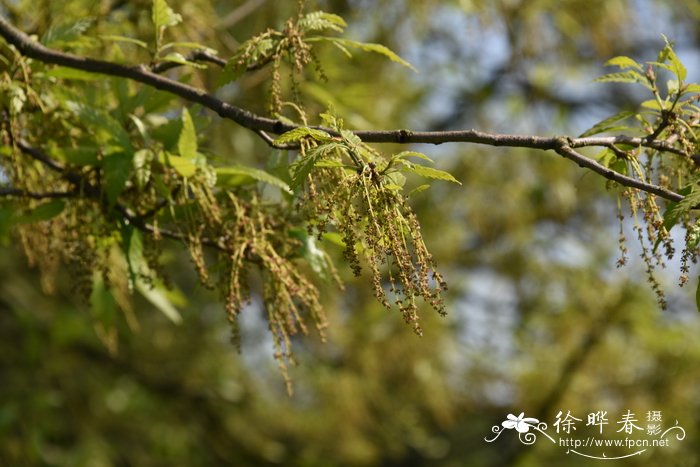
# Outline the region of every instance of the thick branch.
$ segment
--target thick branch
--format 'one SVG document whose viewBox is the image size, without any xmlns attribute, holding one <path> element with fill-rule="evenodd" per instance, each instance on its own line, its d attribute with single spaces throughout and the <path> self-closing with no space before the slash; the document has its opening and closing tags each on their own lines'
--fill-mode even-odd
<svg viewBox="0 0 700 467">
<path fill-rule="evenodd" d="M 421 132 L 399 129 L 400 130 L 356 131 L 356 135 L 366 142 L 375 143 L 397 143 L 401 144 L 418 143 L 440 144 L 451 142 L 463 142 L 496 146 L 531 148 L 545 150 L 553 150 L 564 157 L 609 179 L 626 186 L 639 189 L 673 201 L 684 199 L 681 195 L 657 186 L 615 172 L 571 149 L 589 146 L 601 146 L 616 149 L 616 145 L 621 144 L 650 148 L 686 156 L 684 152 L 669 142 L 625 136 L 576 138 L 547 137 L 523 135 L 494 134 L 471 130 Z M 202 90 L 156 74 L 145 67 L 129 67 L 114 63 L 60 52 L 41 45 L 0 17 L 0 35 L 23 54 L 46 63 L 64 66 L 85 71 L 127 78 L 174 94 L 193 103 L 198 103 L 215 112 L 223 118 L 230 119 L 262 136 L 268 144 L 274 145 L 273 140 L 266 133 L 281 134 L 297 126 L 257 115 L 241 108 L 228 104 Z M 337 133 L 327 128 L 320 128 L 332 134 Z"/>
<path fill-rule="evenodd" d="M 0 197 L 9 197 L 28 198 L 40 200 L 45 199 L 55 199 L 76 197 L 76 193 L 71 191 L 65 192 L 33 192 L 25 190 L 6 187 L 0 187 Z"/>
</svg>

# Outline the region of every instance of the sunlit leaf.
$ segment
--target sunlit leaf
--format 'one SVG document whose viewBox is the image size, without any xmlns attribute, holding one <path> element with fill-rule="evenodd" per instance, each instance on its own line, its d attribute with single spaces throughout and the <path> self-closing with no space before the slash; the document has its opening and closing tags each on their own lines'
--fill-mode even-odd
<svg viewBox="0 0 700 467">
<path fill-rule="evenodd" d="M 321 11 L 317 11 L 306 14 L 301 20 L 298 23 L 299 28 L 306 32 L 316 31 L 331 30 L 338 32 L 342 32 L 347 25 L 344 19 L 337 15 Z"/>
<path fill-rule="evenodd" d="M 404 159 L 408 157 L 418 158 L 419 159 L 427 161 L 432 163 L 434 161 L 433 160 L 429 158 L 429 157 L 422 153 L 414 151 L 403 151 L 393 156 L 393 158 L 398 159 Z"/>
<path fill-rule="evenodd" d="M 185 108 L 183 108 L 181 117 L 182 125 L 178 141 L 178 151 L 181 156 L 187 159 L 192 160 L 196 159 L 197 155 L 197 138 L 195 126 L 189 111 Z"/>
<path fill-rule="evenodd" d="M 152 15 L 152 20 L 157 29 L 177 25 L 182 21 L 181 15 L 177 14 L 170 8 L 165 0 L 153 0 Z"/>
<path fill-rule="evenodd" d="M 314 140 L 321 142 L 329 141 L 333 138 L 326 132 L 321 130 L 305 127 L 299 127 L 284 133 L 274 140 L 274 144 L 279 145 L 285 145 L 291 143 L 296 143 L 308 137 Z"/>
<path fill-rule="evenodd" d="M 448 172 L 433 168 L 411 163 L 403 160 L 404 164 L 404 171 L 428 178 L 447 181 L 460 184 L 462 183 L 457 180 Z"/>
<path fill-rule="evenodd" d="M 197 172 L 197 167 L 193 161 L 182 157 L 165 152 L 161 152 L 158 157 L 158 161 L 162 164 L 171 167 L 183 177 L 187 178 L 192 176 Z"/>
<path fill-rule="evenodd" d="M 217 181 L 217 185 L 226 187 L 240 184 L 231 182 L 230 177 L 233 176 L 235 180 L 242 180 L 239 178 L 235 178 L 237 176 L 243 176 L 275 186 L 290 194 L 292 193 L 292 191 L 287 183 L 271 174 L 263 170 L 246 166 L 238 165 L 219 168 L 216 168 Z"/>
<path fill-rule="evenodd" d="M 46 76 L 61 79 L 66 79 L 86 81 L 102 80 L 104 77 L 98 74 L 85 71 L 79 70 L 72 68 L 62 67 L 58 66 L 51 69 L 45 72 Z"/>
<path fill-rule="evenodd" d="M 619 128 L 619 126 L 612 125 L 618 122 L 634 116 L 635 112 L 631 111 L 624 110 L 620 112 L 597 123 L 587 130 L 580 135 L 581 138 L 605 132 L 610 130 L 613 128 Z"/>
<path fill-rule="evenodd" d="M 637 62 L 629 57 L 625 56 L 617 56 L 612 58 L 605 63 L 606 66 L 617 66 L 622 69 L 629 68 L 635 68 L 640 71 L 644 71 L 643 70 L 642 66 Z"/>
<path fill-rule="evenodd" d="M 392 61 L 400 64 L 416 72 L 418 71 L 408 62 L 384 45 L 372 43 L 364 43 L 348 39 L 333 37 L 314 37 L 306 39 L 309 42 L 329 42 L 337 46 L 341 46 L 341 49 L 349 55 L 349 48 L 356 48 L 366 52 L 370 52 L 379 54 Z"/>
</svg>

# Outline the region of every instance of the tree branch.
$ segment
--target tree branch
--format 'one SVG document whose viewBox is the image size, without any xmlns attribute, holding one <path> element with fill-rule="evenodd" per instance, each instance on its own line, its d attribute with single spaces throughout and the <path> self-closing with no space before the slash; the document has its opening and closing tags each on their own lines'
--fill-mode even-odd
<svg viewBox="0 0 700 467">
<path fill-rule="evenodd" d="M 75 191 L 61 192 L 33 192 L 25 190 L 7 187 L 0 187 L 0 197 L 10 197 L 29 198 L 38 200 L 47 199 L 55 199 L 75 197 L 77 195 Z"/>
<path fill-rule="evenodd" d="M 618 173 L 576 152 L 573 148 L 599 146 L 611 148 L 619 155 L 616 145 L 620 144 L 644 147 L 688 157 L 686 153 L 669 142 L 624 136 L 576 138 L 547 137 L 524 135 L 492 134 L 475 130 L 437 131 L 422 132 L 399 129 L 398 130 L 358 131 L 353 132 L 365 142 L 409 144 L 416 143 L 441 144 L 451 142 L 462 142 L 505 147 L 515 147 L 552 150 L 578 164 L 622 185 L 642 190 L 672 201 L 684 199 L 681 195 L 663 188 Z M 176 95 L 191 102 L 200 104 L 222 117 L 233 121 L 261 136 L 267 143 L 274 146 L 273 139 L 266 134 L 280 134 L 298 127 L 297 126 L 261 116 L 223 101 L 201 89 L 158 75 L 144 66 L 129 67 L 111 62 L 83 57 L 54 50 L 41 45 L 0 17 L 0 35 L 9 43 L 15 46 L 23 55 L 43 62 L 96 73 L 127 78 Z M 331 134 L 338 134 L 329 128 L 315 127 Z"/>
</svg>

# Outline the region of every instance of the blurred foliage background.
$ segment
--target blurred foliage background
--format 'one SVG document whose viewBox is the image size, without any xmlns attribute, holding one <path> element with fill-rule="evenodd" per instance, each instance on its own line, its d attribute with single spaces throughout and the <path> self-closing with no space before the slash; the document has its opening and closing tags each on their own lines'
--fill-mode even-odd
<svg viewBox="0 0 700 467">
<path fill-rule="evenodd" d="M 118 351 L 110 353 L 97 337 L 87 304 L 71 294 L 71 277 L 62 277 L 54 296 L 43 295 L 39 280 L 10 240 L 1 247 L 0 275 L 0 465 L 79 466 L 208 465 L 436 465 L 588 465 L 591 461 L 541 439 L 526 447 L 509 431 L 492 444 L 484 441 L 509 413 L 523 413 L 551 424 L 560 410 L 584 418 L 589 411 L 608 410 L 612 438 L 620 415 L 631 409 L 643 425 L 647 411 L 662 411 L 665 428 L 677 422 L 686 429 L 686 439 L 620 462 L 626 465 L 697 465 L 700 460 L 700 340 L 700 324 L 688 291 L 677 287 L 678 267 L 672 263 L 662 277 L 669 300 L 668 310 L 659 310 L 638 262 L 617 270 L 617 196 L 599 178 L 550 153 L 455 144 L 419 147 L 463 183 L 462 188 L 439 183 L 412 199 L 428 245 L 450 284 L 448 318 L 426 314 L 422 339 L 374 301 L 368 276 L 353 278 L 338 251 L 329 246 L 347 286 L 345 293 L 329 287 L 324 298 L 331 324 L 328 344 L 312 336 L 295 342 L 299 366 L 292 370 L 296 394 L 288 397 L 272 356 L 272 344 L 256 300 L 242 315 L 242 353 L 230 345 L 225 315 L 217 296 L 199 287 L 181 247 L 166 251 L 173 281 L 186 295 L 182 325 L 175 326 L 145 302 L 137 303 L 138 330 L 120 329 Z M 387 44 L 420 70 L 416 75 L 375 55 L 358 53 L 350 60 L 330 48 L 319 54 L 328 82 L 310 74 L 301 89 L 311 114 L 332 106 L 351 128 L 479 129 L 492 131 L 576 135 L 616 109 L 636 107 L 639 98 L 623 87 L 591 83 L 609 57 L 626 54 L 641 61 L 654 60 L 666 33 L 690 70 L 689 81 L 697 81 L 700 58 L 700 8 L 695 0 L 501 0 L 495 1 L 327 0 L 310 5 L 345 17 L 351 38 Z M 203 42 L 228 58 L 245 39 L 269 27 L 280 27 L 296 9 L 296 2 L 279 0 L 169 1 L 186 21 L 171 31 L 178 39 Z M 97 18 L 91 34 L 119 34 L 149 40 L 151 32 L 149 1 L 70 0 L 66 2 L 6 0 L 0 10 L 25 31 L 41 35 L 52 24 L 86 16 Z M 203 140 L 234 161 L 264 164 L 271 152 L 253 133 L 213 117 Z M 218 93 L 238 105 L 264 114 L 269 102 L 269 73 L 260 69 Z M 217 73 L 213 70 L 194 78 L 213 89 Z M 129 48 L 124 60 L 134 64 L 145 59 Z M 631 257 L 638 251 L 630 240 Z"/>
</svg>

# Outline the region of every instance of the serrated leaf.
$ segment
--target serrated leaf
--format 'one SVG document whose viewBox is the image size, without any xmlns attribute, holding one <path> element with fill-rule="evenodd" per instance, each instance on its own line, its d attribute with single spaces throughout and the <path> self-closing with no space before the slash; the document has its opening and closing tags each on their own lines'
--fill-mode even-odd
<svg viewBox="0 0 700 467">
<path fill-rule="evenodd" d="M 330 42 L 338 46 L 348 54 L 349 54 L 349 48 L 357 48 L 363 51 L 368 52 L 377 53 L 394 62 L 402 65 L 417 73 L 418 72 L 412 65 L 390 49 L 384 45 L 373 43 L 364 43 L 342 38 L 332 37 L 313 37 L 307 39 L 307 42 Z"/>
<path fill-rule="evenodd" d="M 182 20 L 181 15 L 177 14 L 170 8 L 165 0 L 153 0 L 152 13 L 152 20 L 157 30 L 163 27 L 168 27 L 178 25 Z"/>
<path fill-rule="evenodd" d="M 284 133 L 274 140 L 274 144 L 281 145 L 285 145 L 291 143 L 296 143 L 307 137 L 310 137 L 316 141 L 323 142 L 331 141 L 332 137 L 327 132 L 320 130 L 307 127 L 299 127 Z"/>
<path fill-rule="evenodd" d="M 340 130 L 341 135 L 344 141 L 345 141 L 351 146 L 359 146 L 362 142 L 360 138 L 355 134 L 351 131 L 347 130 Z"/>
<path fill-rule="evenodd" d="M 220 186 L 227 186 L 227 177 L 234 176 L 243 176 L 275 186 L 290 194 L 292 193 L 292 191 L 288 184 L 282 180 L 267 172 L 256 168 L 245 166 L 230 166 L 228 167 L 216 168 L 215 170 L 217 177 L 217 184 Z"/>
<path fill-rule="evenodd" d="M 142 48 L 147 49 L 148 45 L 146 42 L 136 39 L 129 37 L 117 35 L 100 35 L 99 38 L 106 41 L 123 42 L 135 45 Z"/>
<path fill-rule="evenodd" d="M 606 82 L 629 83 L 639 83 L 644 85 L 648 87 L 649 85 L 644 77 L 638 72 L 633 70 L 628 70 L 630 71 L 612 73 L 604 75 L 599 77 L 594 80 L 596 82 Z"/>
<path fill-rule="evenodd" d="M 422 153 L 414 151 L 403 151 L 393 156 L 393 158 L 398 159 L 404 159 L 408 157 L 412 157 L 424 160 L 432 163 L 435 162 L 426 155 Z"/>
<path fill-rule="evenodd" d="M 684 92 L 689 93 L 700 93 L 700 84 L 692 83 L 684 87 Z"/>
<path fill-rule="evenodd" d="M 49 220 L 59 215 L 65 209 L 65 202 L 62 200 L 53 200 L 39 205 L 28 212 L 22 214 L 13 219 L 13 223 L 18 224 L 26 224 L 39 222 Z"/>
<path fill-rule="evenodd" d="M 78 103 L 70 102 L 66 104 L 70 109 L 77 113 L 82 123 L 89 127 L 92 126 L 97 128 L 90 128 L 97 136 L 97 141 L 105 143 L 114 142 L 118 144 L 121 150 L 129 152 L 133 150 L 128 133 L 118 120 L 115 119 L 105 111 L 90 106 L 84 103 Z"/>
<path fill-rule="evenodd" d="M 404 170 L 414 174 L 428 178 L 447 181 L 455 183 L 461 185 L 461 183 L 457 180 L 448 172 L 437 169 L 416 164 L 409 163 L 404 160 Z"/>
<path fill-rule="evenodd" d="M 186 108 L 183 108 L 181 117 L 182 125 L 178 141 L 178 151 L 180 156 L 190 160 L 195 160 L 197 156 L 197 137 L 194 123 L 190 114 Z"/>
<path fill-rule="evenodd" d="M 622 69 L 627 68 L 635 68 L 640 71 L 644 71 L 643 70 L 642 66 L 637 62 L 629 57 L 625 56 L 617 56 L 612 58 L 605 63 L 605 66 L 617 66 Z"/>
<path fill-rule="evenodd" d="M 317 11 L 306 14 L 298 23 L 299 28 L 306 32 L 329 30 L 332 30 L 338 32 L 342 32 L 347 25 L 344 19 L 337 15 L 320 11 Z"/>
<path fill-rule="evenodd" d="M 635 112 L 625 110 L 620 112 L 597 123 L 587 130 L 578 136 L 581 138 L 601 133 L 608 131 L 613 128 L 612 123 L 613 124 L 631 117 L 635 115 Z"/>
<path fill-rule="evenodd" d="M 313 148 L 308 151 L 305 157 L 301 157 L 294 162 L 290 167 L 290 172 L 292 176 L 291 187 L 295 189 L 303 185 L 312 169 L 328 155 L 337 151 L 347 149 L 344 145 L 338 142 L 332 140 L 329 142 Z"/>
<path fill-rule="evenodd" d="M 672 70 L 676 75 L 680 81 L 684 81 L 687 75 L 687 69 L 678 57 L 672 47 L 668 40 L 665 36 L 664 38 L 667 44 L 663 51 L 665 56 L 665 59 L 669 60 Z M 658 61 L 664 61 L 663 59 Z"/>
<path fill-rule="evenodd" d="M 94 22 L 94 18 L 83 18 L 76 21 L 62 24 L 50 27 L 48 31 L 44 35 L 41 40 L 42 44 L 48 47 L 53 47 L 57 45 L 63 45 L 72 43 L 78 40 L 82 35 Z"/>
</svg>

